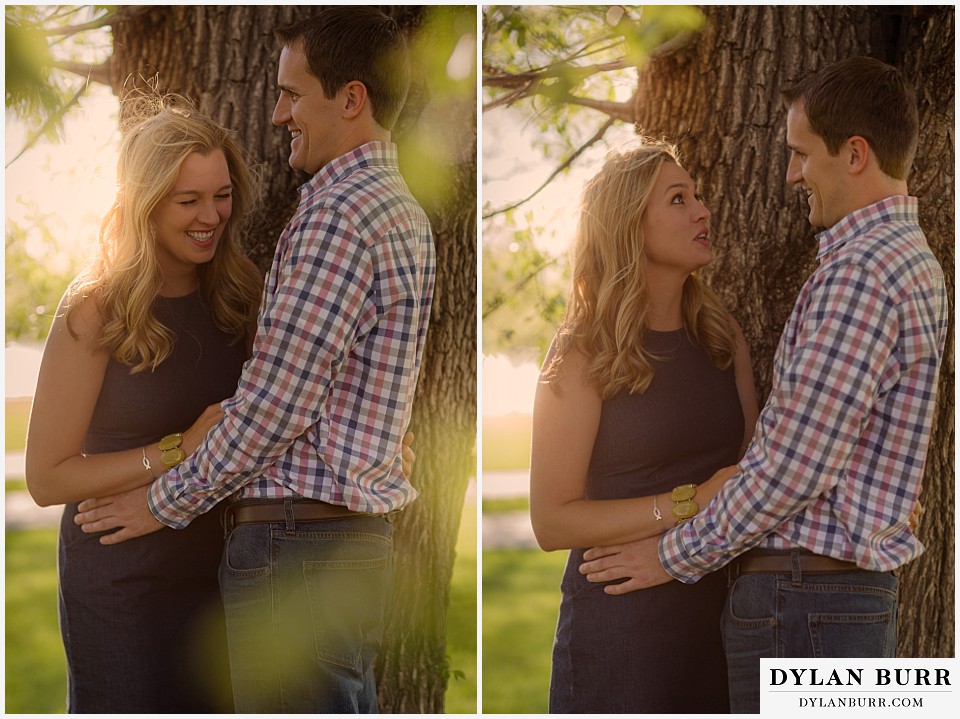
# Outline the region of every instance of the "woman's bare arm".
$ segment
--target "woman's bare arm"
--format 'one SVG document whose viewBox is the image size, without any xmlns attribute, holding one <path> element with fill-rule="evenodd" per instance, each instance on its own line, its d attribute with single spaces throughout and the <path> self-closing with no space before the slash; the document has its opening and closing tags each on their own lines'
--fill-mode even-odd
<svg viewBox="0 0 960 719">
<path fill-rule="evenodd" d="M 573 349 L 564 358 L 560 377 L 549 384 L 539 383 L 535 397 L 531 462 L 531 520 L 539 545 L 546 551 L 621 543 L 657 535 L 676 525 L 670 510 L 673 505 L 667 492 L 656 496 L 657 506 L 662 515 L 662 528 L 654 515 L 654 496 L 611 500 L 588 500 L 584 498 L 587 473 L 600 418 L 601 398 L 586 379 L 587 357 Z M 715 495 L 722 483 L 715 482 L 698 486 L 697 500 L 702 506 Z"/>
<path fill-rule="evenodd" d="M 26 482 L 33 499 L 42 506 L 81 501 L 88 498 L 114 494 L 148 484 L 164 470 L 156 444 L 123 451 L 87 456 L 82 453 L 83 444 L 102 385 L 109 358 L 107 351 L 96 345 L 103 321 L 95 299 L 86 298 L 72 315 L 72 333 L 68 330 L 63 301 L 58 309 L 44 351 L 28 428 L 26 452 Z M 187 454 L 194 451 L 219 415 L 219 407 L 211 406 L 184 435 L 182 447 Z M 143 462 L 144 452 L 153 472 L 147 470 Z"/>
</svg>

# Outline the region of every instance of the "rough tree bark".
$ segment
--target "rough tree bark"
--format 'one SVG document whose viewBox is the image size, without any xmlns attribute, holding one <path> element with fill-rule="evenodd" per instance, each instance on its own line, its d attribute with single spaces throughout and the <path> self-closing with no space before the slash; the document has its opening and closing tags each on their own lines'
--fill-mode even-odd
<svg viewBox="0 0 960 719">
<path fill-rule="evenodd" d="M 396 522 L 396 604 L 381 657 L 380 711 L 441 713 L 449 668 L 445 648 L 445 622 L 457 530 L 466 488 L 475 466 L 473 458 L 476 422 L 476 154 L 476 108 L 471 100 L 442 108 L 455 125 L 460 152 L 450 167 L 441 166 L 441 159 L 420 157 L 414 161 L 434 163 L 436 172 L 451 171 L 451 191 L 441 198 L 420 194 L 412 181 L 411 187 L 429 213 L 435 234 L 438 274 L 434 307 L 411 430 L 415 433 L 417 457 L 413 480 L 422 495 Z M 262 163 L 264 202 L 257 212 L 247 254 L 265 271 L 269 266 L 277 239 L 298 201 L 296 188 L 308 178 L 288 167 L 289 140 L 286 131 L 270 124 L 277 96 L 276 75 L 279 52 L 272 30 L 318 12 L 318 6 L 272 6 L 180 6 L 121 9 L 113 26 L 114 51 L 110 66 L 112 87 L 119 96 L 125 88 L 157 76 L 162 90 L 187 95 L 216 120 L 235 131 L 254 158 Z M 404 141 L 415 134 L 422 117 L 437 110 L 421 69 L 413 67 L 413 87 L 393 137 L 400 146 L 401 170 L 413 161 Z M 382 9 L 396 18 L 409 37 L 425 28 L 428 11 L 424 6 L 389 6 Z"/>
<path fill-rule="evenodd" d="M 716 260 L 704 274 L 742 325 L 752 353 L 759 396 L 764 398 L 770 390 L 773 353 L 800 287 L 815 266 L 816 243 L 801 196 L 786 186 L 785 113 L 778 90 L 833 61 L 856 55 L 871 55 L 901 68 L 918 89 L 921 127 L 919 152 L 909 182 L 911 192 L 920 198 L 921 221 L 930 245 L 944 269 L 951 298 L 954 286 L 954 109 L 954 11 L 952 7 L 883 8 L 840 6 L 710 6 L 702 9 L 709 19 L 706 28 L 683 50 L 654 60 L 640 72 L 635 121 L 644 134 L 682 140 L 683 161 L 693 177 L 702 181 L 717 243 Z M 924 484 L 924 497 L 931 510 L 924 514 L 921 535 L 928 551 L 901 574 L 900 652 L 901 656 L 952 657 L 954 649 L 954 409 L 953 322 L 940 381 L 937 414 Z"/>
</svg>

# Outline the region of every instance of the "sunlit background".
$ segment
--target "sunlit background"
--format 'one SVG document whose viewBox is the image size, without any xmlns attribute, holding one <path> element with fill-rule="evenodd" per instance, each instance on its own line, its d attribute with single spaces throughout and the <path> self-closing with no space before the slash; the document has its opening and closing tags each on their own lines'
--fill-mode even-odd
<svg viewBox="0 0 960 719">
<path fill-rule="evenodd" d="M 527 467 L 506 469 L 496 456 L 497 448 L 487 444 L 489 438 L 495 444 L 501 435 L 528 438 L 536 382 L 542 357 L 534 350 L 524 346 L 488 348 L 486 339 L 482 363 L 482 413 L 484 432 L 483 497 L 502 497 L 526 493 Z M 577 222 L 579 202 L 584 183 L 597 171 L 608 153 L 637 139 L 632 128 L 619 126 L 610 129 L 603 140 L 583 154 L 570 171 L 557 177 L 532 199 L 513 212 L 510 224 L 499 216 L 484 223 L 482 241 L 485 246 L 505 245 L 511 250 L 519 249 L 511 239 L 516 232 L 529 233 L 533 244 L 544 253 L 559 256 L 560 262 L 553 271 L 557 276 L 563 271 Z M 485 207 L 501 208 L 531 194 L 547 179 L 559 162 L 556 158 L 546 159 L 534 145 L 539 131 L 529 120 L 526 113 L 508 108 L 499 108 L 483 115 L 482 148 L 482 200 Z M 618 100 L 629 97 L 630 87 L 625 85 Z M 484 322 L 484 332 L 494 331 L 494 322 Z M 509 323 L 512 317 L 499 317 L 499 321 Z M 524 452 L 521 445 L 513 451 Z"/>
<path fill-rule="evenodd" d="M 58 273 L 81 267 L 87 260 L 96 242 L 100 220 L 110 205 L 115 187 L 115 169 L 118 134 L 116 127 L 117 100 L 107 87 L 92 86 L 88 95 L 65 118 L 62 141 L 41 140 L 5 169 L 5 224 L 9 233 L 12 224 L 22 228 L 26 236 L 24 249 L 30 256 Z M 6 345 L 5 389 L 7 398 L 33 396 L 41 347 L 39 342 L 15 342 Z M 33 130 L 25 123 L 7 114 L 5 121 L 5 155 L 9 159 L 22 148 Z M 36 307 L 39 322 L 49 325 L 54 307 Z M 7 290 L 16 282 L 24 278 L 7 277 Z"/>
<path fill-rule="evenodd" d="M 56 303 L 69 281 L 92 256 L 101 218 L 109 207 L 114 195 L 117 142 L 117 100 L 108 88 L 68 73 L 58 73 L 54 85 L 64 98 L 77 97 L 57 131 L 39 121 L 8 110 L 5 114 L 4 224 L 5 228 L 5 343 L 4 360 L 6 476 L 22 476 L 22 450 L 28 410 L 36 385 L 43 341 L 51 323 Z M 111 37 L 107 29 L 97 29 L 61 38 L 52 43 L 58 58 L 86 64 L 101 63 L 111 52 Z M 91 6 L 67 11 L 79 24 L 93 19 L 98 12 Z"/>
</svg>

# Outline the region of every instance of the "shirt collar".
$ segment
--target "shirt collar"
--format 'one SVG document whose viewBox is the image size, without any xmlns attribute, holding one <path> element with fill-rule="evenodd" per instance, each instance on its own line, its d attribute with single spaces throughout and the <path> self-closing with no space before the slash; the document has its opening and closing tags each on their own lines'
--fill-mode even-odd
<svg viewBox="0 0 960 719">
<path fill-rule="evenodd" d="M 336 158 L 324 166 L 308 181 L 300 186 L 301 197 L 322 190 L 339 182 L 354 172 L 365 167 L 379 166 L 398 167 L 397 148 L 393 142 L 371 141 L 360 146 Z"/>
<path fill-rule="evenodd" d="M 816 258 L 821 262 L 846 244 L 876 225 L 893 221 L 918 222 L 918 201 L 916 197 L 902 195 L 889 197 L 850 213 L 829 229 L 818 234 L 819 250 Z"/>
</svg>

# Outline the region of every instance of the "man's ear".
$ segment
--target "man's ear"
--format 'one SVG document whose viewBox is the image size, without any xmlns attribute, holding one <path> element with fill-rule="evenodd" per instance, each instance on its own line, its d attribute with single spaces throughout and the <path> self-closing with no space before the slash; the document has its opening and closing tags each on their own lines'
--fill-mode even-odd
<svg viewBox="0 0 960 719">
<path fill-rule="evenodd" d="M 858 174 L 864 171 L 868 165 L 870 152 L 871 152 L 869 144 L 866 139 L 858 135 L 852 135 L 846 142 L 848 153 L 848 169 L 853 174 Z"/>
<path fill-rule="evenodd" d="M 351 81 L 346 84 L 342 90 L 344 100 L 343 105 L 343 117 L 346 119 L 352 119 L 360 115 L 367 103 L 367 90 L 364 84 L 359 81 Z"/>
</svg>

